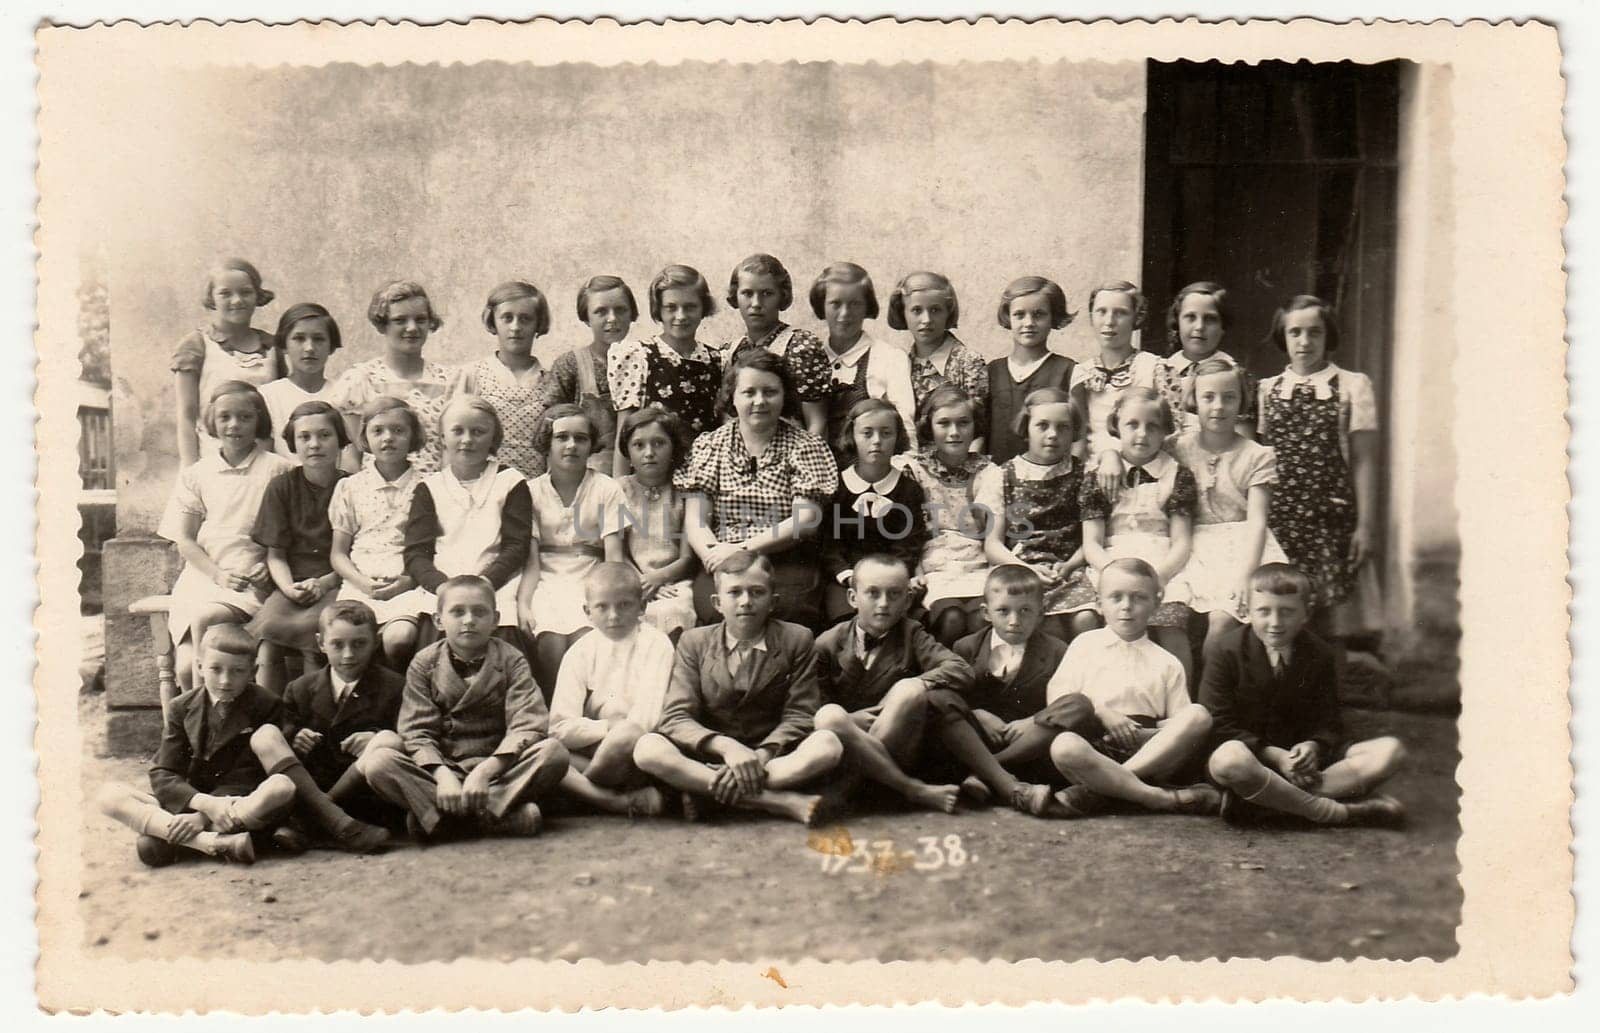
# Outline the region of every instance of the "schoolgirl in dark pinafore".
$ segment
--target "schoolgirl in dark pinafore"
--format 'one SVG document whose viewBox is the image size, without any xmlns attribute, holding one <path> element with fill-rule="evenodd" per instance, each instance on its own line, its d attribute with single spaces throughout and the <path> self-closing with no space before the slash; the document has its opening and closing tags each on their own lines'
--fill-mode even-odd
<svg viewBox="0 0 1600 1033">
<path fill-rule="evenodd" d="M 1005 544 L 1018 559 L 1053 575 L 1047 578 L 1043 612 L 1046 616 L 1094 609 L 1097 595 L 1086 577 L 1087 565 L 1081 565 L 1068 576 L 1061 573 L 1068 560 L 1082 548 L 1082 530 L 1079 496 L 1084 474 L 1083 461 L 1074 456 L 1045 468 L 1020 455 L 998 466 L 1004 506 Z"/>
<path fill-rule="evenodd" d="M 1287 371 L 1262 383 L 1260 390 L 1262 440 L 1276 451 L 1279 475 L 1269 510 L 1269 527 L 1289 558 L 1312 579 L 1314 607 L 1332 607 L 1350 596 L 1357 572 L 1350 560 L 1350 547 L 1359 514 L 1355 482 L 1349 458 L 1349 437 L 1352 430 L 1376 430 L 1375 408 L 1370 381 L 1363 374 L 1342 370 L 1330 364 L 1317 374 L 1303 377 Z"/>
</svg>

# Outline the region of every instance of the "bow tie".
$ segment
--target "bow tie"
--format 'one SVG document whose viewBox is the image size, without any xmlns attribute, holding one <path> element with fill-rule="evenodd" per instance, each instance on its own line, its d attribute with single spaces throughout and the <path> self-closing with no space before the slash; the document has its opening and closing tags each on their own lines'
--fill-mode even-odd
<svg viewBox="0 0 1600 1033">
<path fill-rule="evenodd" d="M 853 508 L 856 513 L 876 520 L 881 519 L 891 511 L 894 505 L 893 500 L 872 490 L 859 495 L 853 504 Z"/>
<path fill-rule="evenodd" d="M 857 658 L 864 664 L 871 658 L 873 654 L 887 639 L 888 635 L 874 636 L 862 632 L 860 636 L 860 650 Z"/>
<path fill-rule="evenodd" d="M 1158 484 L 1158 479 L 1141 466 L 1135 466 L 1126 471 L 1125 478 L 1125 485 L 1131 488 L 1135 488 L 1142 484 Z"/>
</svg>

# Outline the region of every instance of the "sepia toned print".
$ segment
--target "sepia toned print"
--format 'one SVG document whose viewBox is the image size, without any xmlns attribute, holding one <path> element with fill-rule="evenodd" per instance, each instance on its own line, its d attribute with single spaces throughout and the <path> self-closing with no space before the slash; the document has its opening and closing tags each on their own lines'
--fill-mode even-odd
<svg viewBox="0 0 1600 1033">
<path fill-rule="evenodd" d="M 160 1010 L 853 1003 L 1554 993 L 1568 986 L 1570 928 L 1561 318 L 1561 86 L 1554 32 L 1537 25 L 823 23 L 43 28 L 40 39 L 40 993 L 47 1006 Z M 1517 405 L 1496 390 L 1504 362 L 1462 314 L 1491 285 L 1549 345 L 1520 352 Z M 415 966 L 440 964 L 461 980 L 417 980 Z M 1483 244 L 1515 225 L 1518 254 Z"/>
</svg>

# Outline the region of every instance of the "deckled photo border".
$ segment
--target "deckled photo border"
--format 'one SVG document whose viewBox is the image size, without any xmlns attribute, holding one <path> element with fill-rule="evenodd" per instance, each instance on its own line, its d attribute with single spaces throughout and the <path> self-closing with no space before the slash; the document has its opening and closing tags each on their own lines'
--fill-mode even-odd
<svg viewBox="0 0 1600 1033">
<path fill-rule="evenodd" d="M 38 674 L 40 1001 L 50 1009 L 209 1010 L 646 1007 L 877 1003 L 1298 998 L 1312 1000 L 1469 994 L 1544 995 L 1568 989 L 1573 915 L 1568 717 L 1566 405 L 1562 228 L 1565 222 L 1560 54 L 1555 30 L 1538 24 L 1434 24 L 1013 22 L 920 22 L 619 25 L 608 21 L 411 25 L 213 25 L 40 30 L 39 46 L 38 555 L 39 559 Z M 82 807 L 76 710 L 76 524 L 58 516 L 73 511 L 77 488 L 74 352 L 42 344 L 75 336 L 76 308 L 68 275 L 88 226 L 77 224 L 73 202 L 84 139 L 72 129 L 99 90 L 143 66 L 212 63 L 226 52 L 238 63 L 520 61 L 613 63 L 679 60 L 881 62 L 949 60 L 1176 58 L 1416 61 L 1450 65 L 1454 90 L 1455 298 L 1475 315 L 1460 321 L 1455 372 L 1461 558 L 1461 880 L 1464 896 L 1457 956 L 1446 961 L 1309 962 L 1304 960 L 829 963 L 797 958 L 754 958 L 723 964 L 461 961 L 429 964 L 218 961 L 126 962 L 87 955 L 76 903 Z M 1506 347 L 1515 347 L 1517 405 L 1506 405 Z M 786 987 L 762 976 L 781 964 Z"/>
</svg>

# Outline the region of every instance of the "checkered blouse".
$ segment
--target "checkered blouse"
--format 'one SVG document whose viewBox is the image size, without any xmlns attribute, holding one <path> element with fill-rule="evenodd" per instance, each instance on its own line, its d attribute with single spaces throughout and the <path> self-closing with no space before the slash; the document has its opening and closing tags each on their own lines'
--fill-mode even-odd
<svg viewBox="0 0 1600 1033">
<path fill-rule="evenodd" d="M 830 498 L 839 484 L 838 470 L 830 449 L 817 437 L 784 421 L 779 423 L 774 440 L 759 458 L 751 457 L 734 421 L 698 437 L 687 464 L 675 474 L 675 487 L 682 492 L 704 494 L 711 502 L 711 529 L 720 542 L 737 544 L 761 533 L 791 516 L 796 498 L 804 498 L 820 504 Z"/>
</svg>

